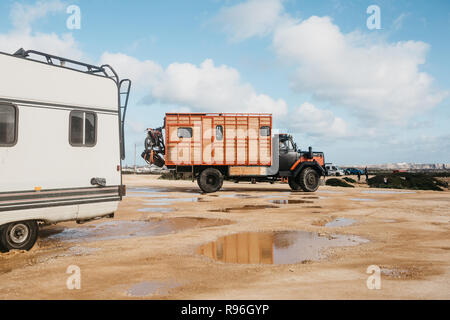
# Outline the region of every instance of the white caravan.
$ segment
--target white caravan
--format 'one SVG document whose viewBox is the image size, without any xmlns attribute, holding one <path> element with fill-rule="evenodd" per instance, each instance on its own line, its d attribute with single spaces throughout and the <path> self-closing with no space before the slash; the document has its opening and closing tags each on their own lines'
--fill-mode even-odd
<svg viewBox="0 0 450 320">
<path fill-rule="evenodd" d="M 0 52 L 0 250 L 30 250 L 37 240 L 39 224 L 50 224 L 66 221 L 82 222 L 103 217 L 113 217 L 126 188 L 122 185 L 121 162 L 124 158 L 124 121 L 131 84 L 129 80 L 121 80 L 109 65 L 99 67 L 35 51 L 26 51 L 22 49 L 12 55 Z"/>
</svg>

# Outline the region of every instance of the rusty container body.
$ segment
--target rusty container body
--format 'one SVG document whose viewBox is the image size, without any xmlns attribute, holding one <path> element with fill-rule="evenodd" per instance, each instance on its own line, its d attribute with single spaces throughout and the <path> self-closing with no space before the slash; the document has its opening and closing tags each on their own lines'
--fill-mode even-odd
<svg viewBox="0 0 450 320">
<path fill-rule="evenodd" d="M 256 175 L 265 174 L 265 168 L 272 165 L 272 116 L 268 114 L 206 114 L 184 113 L 168 113 L 166 117 L 165 129 L 166 133 L 166 166 L 170 167 L 179 166 L 228 166 L 237 173 L 250 170 Z"/>
</svg>

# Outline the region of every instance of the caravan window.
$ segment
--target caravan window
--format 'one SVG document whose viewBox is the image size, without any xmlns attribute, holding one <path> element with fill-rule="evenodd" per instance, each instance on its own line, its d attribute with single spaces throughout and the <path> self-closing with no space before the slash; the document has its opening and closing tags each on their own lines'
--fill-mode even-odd
<svg viewBox="0 0 450 320">
<path fill-rule="evenodd" d="M 91 147 L 95 146 L 96 142 L 97 122 L 96 114 L 91 112 L 75 111 L 70 112 L 70 125 L 69 141 L 72 146 L 83 147 Z"/>
<path fill-rule="evenodd" d="M 9 146 L 13 146 L 17 141 L 17 110 L 15 106 L 9 105 L 0 105 L 0 147 Z"/>
</svg>

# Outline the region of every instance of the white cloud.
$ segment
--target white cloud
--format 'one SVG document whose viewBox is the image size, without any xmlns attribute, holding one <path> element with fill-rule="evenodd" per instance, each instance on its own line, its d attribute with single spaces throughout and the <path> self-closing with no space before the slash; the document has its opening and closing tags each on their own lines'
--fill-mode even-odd
<svg viewBox="0 0 450 320">
<path fill-rule="evenodd" d="M 316 137 L 326 137 L 341 138 L 351 136 L 346 122 L 342 118 L 335 116 L 332 111 L 319 109 L 309 102 L 305 102 L 300 107 L 296 109 L 293 118 L 302 119 L 301 121 L 292 123 L 296 132 L 305 134 Z"/>
<path fill-rule="evenodd" d="M 429 45 L 420 41 L 411 41 L 389 42 L 371 34 L 356 32 L 345 34 L 332 22 L 331 18 L 313 16 L 303 21 L 297 21 L 284 12 L 282 1 L 260 1 L 248 0 L 232 7 L 222 9 L 216 20 L 221 22 L 225 31 L 231 34 L 234 39 L 242 40 L 254 36 L 272 35 L 274 51 L 280 59 L 293 65 L 292 80 L 292 87 L 296 92 L 310 94 L 316 99 L 326 101 L 337 107 L 346 107 L 363 121 L 381 120 L 401 124 L 411 117 L 431 109 L 440 103 L 449 93 L 433 89 L 433 79 L 429 74 L 420 71 L 420 67 L 426 63 L 426 56 L 429 50 Z M 395 20 L 394 28 L 399 28 L 407 15 L 403 14 Z M 270 3 L 274 8 L 264 15 L 257 15 L 265 11 Z"/>
<path fill-rule="evenodd" d="M 115 70 L 121 78 L 124 77 L 131 79 L 133 83 L 133 86 L 139 89 L 148 89 L 156 85 L 160 79 L 163 73 L 163 68 L 158 64 L 150 60 L 141 61 L 133 57 L 120 53 L 113 53 L 105 52 L 100 59 L 100 64 L 110 64 Z"/>
<path fill-rule="evenodd" d="M 64 34 L 60 36 L 54 33 L 49 34 L 41 33 L 32 33 L 28 31 L 23 32 L 21 31 L 14 31 L 6 34 L 0 34 L 0 51 L 9 53 L 13 53 L 19 49 L 22 48 L 29 50 L 33 49 L 34 50 L 46 52 L 56 55 L 74 59 L 77 60 L 81 59 L 83 55 L 82 51 L 78 48 L 78 44 L 70 33 Z"/>
<path fill-rule="evenodd" d="M 217 23 L 223 26 L 223 31 L 230 35 L 231 39 L 235 41 L 241 41 L 254 36 L 264 36 L 271 32 L 280 19 L 284 9 L 282 4 L 282 0 L 249 0 L 249 1 L 238 4 L 234 6 L 222 8 L 214 20 Z"/>
<path fill-rule="evenodd" d="M 400 30 L 403 26 L 403 24 L 405 20 L 409 15 L 408 13 L 404 13 L 400 14 L 393 22 L 393 26 L 394 30 Z"/>
<path fill-rule="evenodd" d="M 215 66 L 213 61 L 208 59 L 199 66 L 187 63 L 174 63 L 168 66 L 161 81 L 152 90 L 152 96 L 167 103 L 171 103 L 189 106 L 195 110 L 199 111 L 234 112 L 269 112 L 278 115 L 284 115 L 287 111 L 287 105 L 283 99 L 275 100 L 264 94 L 258 94 L 250 84 L 241 82 L 239 71 L 224 65 Z"/>
<path fill-rule="evenodd" d="M 425 43 L 417 41 L 411 41 L 392 43 L 381 41 L 375 43 L 365 35 L 358 33 L 344 34 L 334 25 L 329 17 L 318 17 L 314 16 L 300 23 L 286 24 L 278 27 L 274 34 L 273 44 L 278 55 L 295 63 L 298 67 L 292 82 L 293 88 L 299 92 L 311 93 L 318 99 L 328 101 L 339 106 L 349 107 L 353 111 L 360 116 L 398 122 L 406 119 L 418 113 L 431 109 L 444 99 L 446 92 L 435 92 L 432 88 L 433 80 L 430 75 L 419 71 L 419 66 L 425 63 L 429 46 Z"/>
<path fill-rule="evenodd" d="M 65 5 L 59 0 L 53 0 L 51 1 L 37 1 L 34 5 L 20 3 L 16 2 L 14 3 L 10 12 L 10 16 L 12 20 L 13 25 L 16 30 L 28 30 L 31 28 L 31 24 L 35 21 L 43 18 L 50 14 L 61 12 L 65 10 Z"/>
<path fill-rule="evenodd" d="M 67 33 L 60 35 L 53 33 L 41 33 L 32 31 L 31 24 L 37 20 L 43 18 L 49 14 L 64 11 L 64 7 L 63 2 L 58 1 L 46 1 L 48 2 L 39 1 L 32 5 L 18 3 L 14 3 L 11 10 L 10 15 L 14 28 L 10 31 L 6 33 L 0 33 L 0 50 L 9 53 L 13 53 L 21 48 L 47 52 L 64 57 L 75 59 L 81 59 L 83 55 L 71 33 Z"/>
<path fill-rule="evenodd" d="M 276 100 L 265 94 L 258 94 L 251 85 L 242 81 L 238 71 L 225 65 L 215 66 L 213 60 L 207 59 L 198 66 L 190 63 L 172 63 L 165 69 L 153 61 L 142 61 L 124 54 L 117 54 L 105 53 L 102 58 L 102 63 L 109 63 L 118 71 L 120 75 L 130 77 L 139 89 L 145 89 L 150 98 L 145 101 L 158 101 L 164 104 L 174 105 L 177 110 L 190 110 L 198 112 L 266 112 L 284 116 L 287 112 L 287 103 L 281 99 Z"/>
</svg>

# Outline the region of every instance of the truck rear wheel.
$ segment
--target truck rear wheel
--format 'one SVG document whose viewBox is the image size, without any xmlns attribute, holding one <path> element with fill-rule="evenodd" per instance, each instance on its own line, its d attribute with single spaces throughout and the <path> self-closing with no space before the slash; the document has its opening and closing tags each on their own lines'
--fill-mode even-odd
<svg viewBox="0 0 450 320">
<path fill-rule="evenodd" d="M 315 169 L 311 168 L 306 168 L 300 173 L 299 178 L 299 183 L 304 192 L 315 192 L 317 191 L 319 187 L 320 179 L 319 175 Z"/>
<path fill-rule="evenodd" d="M 213 168 L 209 168 L 202 171 L 197 180 L 199 186 L 202 191 L 206 193 L 213 193 L 218 191 L 222 188 L 224 179 L 222 173 L 218 170 Z"/>
<path fill-rule="evenodd" d="M 5 225 L 0 228 L 0 245 L 5 251 L 16 250 L 23 250 L 28 251 L 32 249 L 36 242 L 38 237 L 38 225 L 36 221 L 26 221 L 22 222 L 16 222 Z"/>
</svg>

